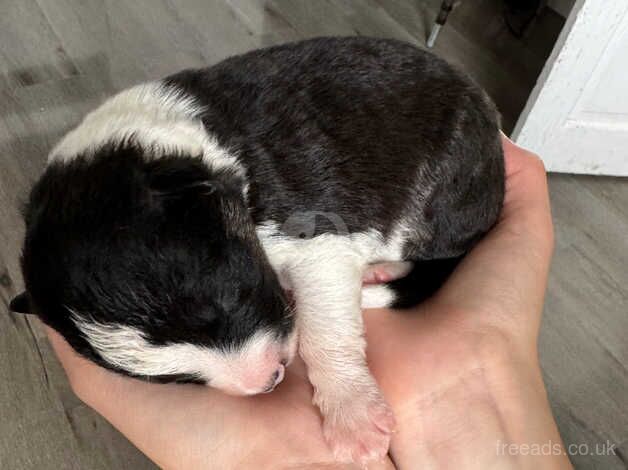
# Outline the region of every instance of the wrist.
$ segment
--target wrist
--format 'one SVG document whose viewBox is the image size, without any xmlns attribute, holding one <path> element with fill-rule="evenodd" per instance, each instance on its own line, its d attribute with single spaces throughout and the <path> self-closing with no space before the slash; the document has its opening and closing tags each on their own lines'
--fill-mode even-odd
<svg viewBox="0 0 628 470">
<path fill-rule="evenodd" d="M 500 434 L 496 435 L 493 450 L 496 455 L 513 463 L 513 468 L 530 469 L 572 469 L 550 407 L 537 354 L 523 356 L 514 354 L 509 360 L 500 365 L 496 364 L 490 373 L 488 389 L 494 404 L 494 415 L 499 418 L 501 425 Z"/>
<path fill-rule="evenodd" d="M 417 394 L 414 400 L 404 402 L 396 411 L 399 425 L 391 450 L 394 459 L 401 468 L 411 468 L 420 463 L 424 469 L 447 467 L 471 469 L 501 468 L 505 469 L 548 468 L 571 468 L 550 409 L 536 355 L 522 355 L 515 351 L 502 352 L 489 360 L 482 360 L 481 355 L 475 358 L 473 367 L 464 367 L 450 380 L 426 394 Z M 538 450 L 550 448 L 552 456 Z"/>
</svg>

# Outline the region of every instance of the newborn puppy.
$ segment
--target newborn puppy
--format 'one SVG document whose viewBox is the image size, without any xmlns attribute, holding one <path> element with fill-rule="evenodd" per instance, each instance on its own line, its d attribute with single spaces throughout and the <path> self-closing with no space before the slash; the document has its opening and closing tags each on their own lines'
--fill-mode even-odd
<svg viewBox="0 0 628 470">
<path fill-rule="evenodd" d="M 184 71 L 159 81 L 138 85 L 115 96 L 91 113 L 52 150 L 47 168 L 32 192 L 25 212 L 26 230 L 22 262 L 26 291 L 14 300 L 12 309 L 33 312 L 64 336 L 77 352 L 109 369 L 148 380 L 201 382 L 233 394 L 256 394 L 274 389 L 297 350 L 306 363 L 327 439 L 338 459 L 362 461 L 386 455 L 395 420 L 367 366 L 361 307 L 408 305 L 434 292 L 462 255 L 497 221 L 504 193 L 504 173 L 497 114 L 491 101 L 470 79 L 430 53 L 394 40 L 359 38 L 322 38 L 255 51 L 228 59 L 210 68 Z"/>
</svg>

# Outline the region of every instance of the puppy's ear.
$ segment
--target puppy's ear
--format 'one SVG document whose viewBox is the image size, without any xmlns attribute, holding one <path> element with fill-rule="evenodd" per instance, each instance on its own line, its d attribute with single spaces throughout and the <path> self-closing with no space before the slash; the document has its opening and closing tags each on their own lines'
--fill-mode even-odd
<svg viewBox="0 0 628 470">
<path fill-rule="evenodd" d="M 13 312 L 20 313 L 32 313 L 30 298 L 26 292 L 22 292 L 12 299 L 10 303 L 10 308 Z"/>
</svg>

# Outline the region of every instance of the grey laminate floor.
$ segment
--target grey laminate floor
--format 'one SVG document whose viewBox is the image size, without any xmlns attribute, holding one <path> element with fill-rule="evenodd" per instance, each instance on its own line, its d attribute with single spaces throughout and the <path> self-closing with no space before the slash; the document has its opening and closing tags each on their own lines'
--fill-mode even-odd
<svg viewBox="0 0 628 470">
<path fill-rule="evenodd" d="M 1 0 L 0 7 L 0 301 L 0 469 L 140 469 L 154 466 L 105 422 L 75 399 L 35 320 L 6 313 L 8 300 L 23 285 L 17 265 L 23 229 L 18 210 L 31 184 L 42 170 L 46 152 L 58 137 L 105 96 L 135 82 L 164 75 L 182 68 L 210 64 L 226 56 L 264 45 L 318 35 L 355 34 L 396 37 L 421 45 L 439 1 L 393 0 Z M 566 443 L 588 444 L 590 452 L 607 440 L 618 445 L 616 456 L 578 455 L 571 457 L 578 468 L 625 469 L 628 444 L 628 180 L 554 175 L 550 180 L 557 235 L 557 244 L 541 339 L 542 359 L 551 401 Z M 558 16 L 545 11 L 523 42 L 509 36 L 499 17 L 499 0 L 473 0 L 462 2 L 438 40 L 436 51 L 467 69 L 491 94 L 503 112 L 505 129 L 511 128 L 528 95 L 562 22 Z"/>
</svg>

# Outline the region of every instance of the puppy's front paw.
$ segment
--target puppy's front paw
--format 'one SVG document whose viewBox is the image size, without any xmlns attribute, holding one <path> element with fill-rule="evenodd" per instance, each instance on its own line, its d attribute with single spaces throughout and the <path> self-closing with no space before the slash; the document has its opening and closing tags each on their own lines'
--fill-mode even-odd
<svg viewBox="0 0 628 470">
<path fill-rule="evenodd" d="M 324 436 L 332 449 L 336 460 L 343 462 L 356 462 L 364 464 L 370 460 L 380 460 L 388 453 L 391 435 L 395 426 L 394 414 L 379 392 L 375 393 L 369 393 L 352 396 L 337 403 L 328 403 L 322 407 L 324 420 L 323 425 Z"/>
</svg>

